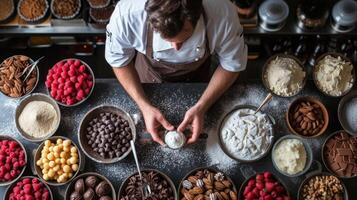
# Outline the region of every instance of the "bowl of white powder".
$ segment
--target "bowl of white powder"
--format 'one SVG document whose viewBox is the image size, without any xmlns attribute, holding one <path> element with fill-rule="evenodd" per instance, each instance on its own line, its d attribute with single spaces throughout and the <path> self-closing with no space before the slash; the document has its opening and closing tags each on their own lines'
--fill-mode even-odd
<svg viewBox="0 0 357 200">
<path fill-rule="evenodd" d="M 273 147 L 272 152 L 272 161 L 275 168 L 281 173 L 286 176 L 291 177 L 296 177 L 301 175 L 307 172 L 310 167 L 312 163 L 313 157 L 312 151 L 309 145 L 303 141 L 297 136 L 291 135 L 286 135 L 277 140 Z"/>
<path fill-rule="evenodd" d="M 276 54 L 268 59 L 263 67 L 262 74 L 262 80 L 263 84 L 267 89 L 269 91 L 278 96 L 283 97 L 291 97 L 297 95 L 301 91 L 302 91 L 306 83 L 307 75 L 305 70 L 299 59 L 293 56 L 284 54 Z"/>
<path fill-rule="evenodd" d="M 351 61 L 343 55 L 338 53 L 327 53 L 322 55 L 318 58 L 313 70 L 313 79 L 316 86 L 322 93 L 328 96 L 333 97 L 340 97 L 345 95 L 350 92 L 353 87 L 355 80 L 355 71 Z"/>
<path fill-rule="evenodd" d="M 357 136 L 357 90 L 354 90 L 347 95 L 342 98 L 339 104 L 338 109 L 338 118 L 344 130 L 353 135 Z"/>
<path fill-rule="evenodd" d="M 58 128 L 60 123 L 61 115 L 59 107 L 55 101 L 48 96 L 44 94 L 39 93 L 35 93 L 28 96 L 22 100 L 16 109 L 15 117 L 15 121 L 16 127 L 22 137 L 27 140 L 33 142 L 40 142 L 47 139 L 52 136 L 56 132 Z"/>
<path fill-rule="evenodd" d="M 238 161 L 247 163 L 252 162 L 259 160 L 267 155 L 272 145 L 273 139 L 273 128 L 274 122 L 273 118 L 266 114 L 261 112 L 254 114 L 256 107 L 247 105 L 244 105 L 236 107 L 225 116 L 222 121 L 219 130 L 219 139 L 220 145 L 222 149 L 227 155 L 233 159 Z"/>
</svg>

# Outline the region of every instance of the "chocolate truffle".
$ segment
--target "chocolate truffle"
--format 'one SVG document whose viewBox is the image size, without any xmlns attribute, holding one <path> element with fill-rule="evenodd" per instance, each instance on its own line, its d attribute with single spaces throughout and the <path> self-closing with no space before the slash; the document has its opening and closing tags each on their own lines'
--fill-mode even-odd
<svg viewBox="0 0 357 200">
<path fill-rule="evenodd" d="M 83 194 L 85 191 L 85 187 L 84 180 L 82 179 L 78 179 L 80 180 L 77 180 L 74 187 L 75 191 L 79 193 L 79 194 Z"/>
<path fill-rule="evenodd" d="M 98 178 L 95 176 L 88 176 L 85 180 L 85 184 L 87 187 L 92 188 L 94 189 L 98 183 Z"/>
<path fill-rule="evenodd" d="M 83 199 L 82 195 L 75 191 L 72 193 L 71 192 L 70 199 L 71 200 L 82 200 Z"/>
<path fill-rule="evenodd" d="M 108 196 L 104 196 L 99 199 L 100 200 L 112 200 L 112 197 Z"/>
<path fill-rule="evenodd" d="M 98 196 L 101 197 L 107 195 L 109 195 L 111 191 L 111 187 L 110 186 L 107 182 L 108 181 L 101 181 L 96 187 L 95 191 Z"/>
<path fill-rule="evenodd" d="M 92 200 L 96 199 L 96 196 L 94 190 L 92 188 L 88 188 L 84 194 L 83 195 L 83 199 L 86 200 Z"/>
</svg>

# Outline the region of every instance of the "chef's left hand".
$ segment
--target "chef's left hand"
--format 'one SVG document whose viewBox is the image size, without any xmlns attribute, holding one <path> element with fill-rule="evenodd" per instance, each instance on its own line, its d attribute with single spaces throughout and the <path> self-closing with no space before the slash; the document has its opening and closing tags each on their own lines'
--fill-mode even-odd
<svg viewBox="0 0 357 200">
<path fill-rule="evenodd" d="M 184 119 L 177 129 L 180 132 L 184 132 L 189 126 L 190 124 L 192 134 L 188 139 L 187 143 L 190 144 L 195 143 L 198 139 L 203 129 L 204 119 L 205 111 L 201 106 L 196 104 L 196 105 L 190 108 L 186 113 Z"/>
</svg>

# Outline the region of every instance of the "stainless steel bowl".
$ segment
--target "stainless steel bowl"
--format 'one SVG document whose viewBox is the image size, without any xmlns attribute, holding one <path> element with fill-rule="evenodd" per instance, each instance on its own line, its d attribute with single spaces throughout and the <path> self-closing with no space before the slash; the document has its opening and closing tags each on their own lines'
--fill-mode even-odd
<svg viewBox="0 0 357 200">
<path fill-rule="evenodd" d="M 71 192 L 73 192 L 76 181 L 82 178 L 84 179 L 89 176 L 95 176 L 102 180 L 103 181 L 107 181 L 110 186 L 112 193 L 112 199 L 115 200 L 116 200 L 116 192 L 114 188 L 112 183 L 104 176 L 95 172 L 88 172 L 81 174 L 72 180 L 68 186 L 65 192 L 65 196 L 64 199 L 67 200 L 71 200 L 70 198 Z"/>
<path fill-rule="evenodd" d="M 316 176 L 333 176 L 332 174 L 325 172 L 313 172 L 310 174 L 304 179 L 299 187 L 298 192 L 297 200 L 305 200 L 302 196 L 304 191 L 303 190 L 303 186 L 308 183 L 308 181 L 312 178 Z M 339 182 L 342 184 L 344 191 L 344 200 L 348 200 L 349 198 L 349 196 L 346 187 L 342 181 Z"/>
<path fill-rule="evenodd" d="M 0 135 L 0 140 L 12 140 L 17 142 L 23 150 L 25 154 L 25 158 L 26 164 L 23 168 L 20 173 L 16 178 L 11 181 L 6 182 L 2 182 L 2 184 L 0 181 L 0 187 L 7 186 L 12 184 L 18 180 L 23 174 L 25 170 L 28 163 L 28 159 L 26 150 L 22 143 L 18 140 L 12 137 L 5 135 Z"/>
<path fill-rule="evenodd" d="M 226 179 L 232 184 L 232 188 L 233 192 L 235 192 L 238 196 L 238 191 L 235 184 L 234 183 L 231 178 L 221 171 L 217 169 L 210 167 L 200 167 L 192 170 L 184 176 L 180 182 L 178 189 L 178 199 L 184 199 L 183 194 L 182 196 L 181 191 L 183 187 L 182 185 L 184 180 L 186 180 L 189 176 L 194 175 L 197 171 L 202 170 L 208 170 L 212 172 L 217 173 L 219 172 L 223 174 Z"/>
<path fill-rule="evenodd" d="M 338 106 L 338 118 L 340 123 L 344 130 L 345 130 L 349 133 L 355 136 L 357 136 L 357 130 L 353 130 L 347 122 L 347 116 L 345 116 L 346 109 L 345 107 L 346 103 L 347 103 L 351 100 L 355 98 L 357 98 L 357 90 L 353 90 L 355 91 L 352 91 L 341 99 Z"/>
<path fill-rule="evenodd" d="M 337 98 L 335 97 L 340 97 L 344 96 L 352 90 L 355 84 L 356 78 L 356 74 L 355 69 L 353 65 L 353 63 L 350 59 L 339 53 L 331 52 L 327 52 L 329 53 L 326 53 L 317 58 L 315 66 L 313 68 L 313 80 L 315 85 L 321 93 L 322 93 L 327 96 Z M 324 57 L 328 56 L 329 55 L 336 58 L 336 57 L 340 57 L 344 60 L 350 62 L 353 67 L 352 70 L 352 76 L 353 80 L 351 88 L 350 88 L 344 92 L 340 95 L 338 96 L 334 96 L 327 93 L 322 90 L 319 85 L 317 79 L 316 69 L 318 64 Z"/>
<path fill-rule="evenodd" d="M 324 153 L 326 144 L 330 139 L 340 133 L 344 132 L 348 134 L 346 131 L 342 130 L 338 131 L 337 131 L 329 135 L 324 142 L 321 149 L 321 156 L 323 163 L 328 171 L 332 174 L 333 174 L 338 177 L 341 178 L 345 179 L 349 179 L 356 178 L 357 176 L 357 175 L 349 177 L 341 176 L 340 176 L 337 174 L 332 170 L 331 169 L 327 163 L 327 161 L 326 161 Z"/>
<path fill-rule="evenodd" d="M 41 155 L 41 152 L 44 146 L 45 141 L 41 143 L 36 150 L 34 156 L 34 160 L 33 164 L 34 170 L 34 174 L 36 174 L 41 180 L 49 185 L 54 186 L 61 186 L 65 185 L 73 180 L 78 174 L 84 166 L 84 158 L 82 155 L 80 150 L 76 144 L 75 144 L 72 139 L 72 145 L 77 148 L 78 156 L 78 163 L 79 169 L 74 173 L 72 177 L 65 182 L 63 183 L 58 183 L 55 181 L 47 181 L 43 179 L 43 176 L 42 171 L 39 166 L 37 166 L 36 162 L 40 159 Z M 62 136 L 54 136 L 48 139 L 49 140 L 52 142 L 56 142 L 57 139 L 68 140 L 70 140 L 71 139 Z"/>
<path fill-rule="evenodd" d="M 272 154 L 271 156 L 273 165 L 277 171 L 278 171 L 282 174 L 289 177 L 297 177 L 304 174 L 310 169 L 313 159 L 313 153 L 311 147 L 299 137 L 298 136 L 290 135 L 286 135 L 277 140 L 274 145 L 272 150 Z M 282 141 L 287 139 L 296 139 L 303 143 L 306 153 L 306 163 L 304 168 L 302 171 L 295 174 L 289 174 L 279 169 L 275 161 L 274 156 L 274 152 L 277 146 L 281 141 Z"/>
<path fill-rule="evenodd" d="M 304 88 L 306 84 L 308 75 L 306 70 L 304 67 L 304 66 L 298 58 L 294 56 L 285 54 L 276 54 L 268 58 L 268 59 L 263 66 L 262 71 L 262 81 L 264 86 L 268 91 L 277 96 L 285 98 L 290 97 L 292 97 L 298 95 Z M 297 63 L 305 73 L 305 76 L 302 85 L 301 89 L 297 91 L 292 95 L 288 96 L 285 96 L 279 95 L 275 93 L 270 88 L 268 83 L 267 82 L 266 72 L 268 67 L 271 62 L 272 61 L 278 57 L 287 58 L 289 58 L 297 62 Z"/>
<path fill-rule="evenodd" d="M 261 155 L 257 158 L 252 160 L 243 160 L 236 157 L 229 152 L 223 142 L 222 134 L 221 133 L 223 128 L 223 124 L 230 115 L 238 110 L 243 109 L 249 109 L 256 110 L 257 108 L 257 107 L 249 105 L 239 105 L 241 106 L 237 106 L 234 108 L 224 116 L 223 120 L 220 122 L 218 136 L 219 134 L 219 144 L 224 153 L 232 159 L 242 163 L 250 163 L 255 162 L 261 159 L 267 155 L 269 153 L 274 141 L 274 129 L 275 121 L 271 116 L 267 114 L 267 116 L 269 119 L 272 125 L 272 140 L 267 149 L 266 148 L 266 152 Z"/>
<path fill-rule="evenodd" d="M 158 170 L 154 169 L 144 169 L 140 171 L 143 172 L 148 172 L 152 171 L 157 173 L 161 175 L 170 185 L 174 194 L 174 198 L 175 200 L 179 200 L 178 197 L 175 186 L 170 177 L 165 174 L 162 172 Z M 118 196 L 118 200 L 121 200 L 121 195 L 122 195 L 124 191 L 126 186 L 130 180 L 131 177 L 137 174 L 138 174 L 138 172 L 134 172 L 136 173 L 133 173 L 124 180 L 121 185 L 119 189 Z"/>
<path fill-rule="evenodd" d="M 59 107 L 55 101 L 48 96 L 44 94 L 39 93 L 35 93 L 30 95 L 23 99 L 17 107 L 16 109 L 15 116 L 15 124 L 18 131 L 23 138 L 31 142 L 40 142 L 49 138 L 55 134 L 60 124 L 61 118 L 61 113 Z M 56 111 L 59 120 L 58 121 L 54 130 L 46 135 L 46 136 L 41 138 L 37 138 L 30 136 L 24 131 L 21 128 L 18 121 L 20 115 L 26 105 L 33 101 L 44 101 L 52 105 Z"/>
<path fill-rule="evenodd" d="M 13 99 L 17 100 L 22 98 L 30 94 L 34 91 L 38 84 L 39 80 L 39 69 L 37 64 L 34 70 L 36 71 L 36 82 L 33 88 L 28 92 L 22 96 L 18 97 L 12 97 L 5 95 L 1 90 L 0 93 L 7 97 L 11 99 Z M 23 55 L 14 55 L 10 57 L 5 59 L 3 62 L 8 59 L 14 57 L 19 56 L 23 56 L 28 57 L 32 64 L 34 61 L 32 59 L 27 56 Z"/>
<path fill-rule="evenodd" d="M 102 105 L 97 107 L 96 107 L 86 113 L 80 124 L 78 132 L 78 140 L 81 148 L 86 155 L 91 159 L 96 162 L 100 163 L 109 164 L 121 161 L 131 153 L 131 147 L 129 147 L 128 151 L 121 156 L 122 157 L 118 157 L 111 159 L 105 159 L 103 158 L 92 150 L 92 149 L 87 143 L 86 133 L 86 129 L 91 120 L 99 116 L 100 113 L 104 112 L 108 112 L 117 114 L 117 115 L 122 117 L 129 122 L 129 125 L 132 133 L 133 139 L 135 142 L 137 136 L 136 129 L 134 121 L 130 115 L 128 113 L 121 109 L 117 107 L 109 105 Z"/>
<path fill-rule="evenodd" d="M 10 185 L 12 186 L 10 186 L 6 189 L 5 194 L 3 197 L 3 200 L 8 200 L 9 198 L 10 193 L 12 188 L 14 187 L 17 182 L 15 182 Z M 46 183 L 39 179 L 40 182 L 42 182 L 49 192 L 50 198 L 50 200 L 53 200 L 54 199 L 53 196 L 51 189 Z M 25 179 L 25 178 L 38 179 L 37 177 L 31 176 L 23 176 L 25 177 L 21 177 L 18 181 Z"/>
<path fill-rule="evenodd" d="M 60 105 L 64 107 L 74 107 L 79 105 L 86 101 L 91 95 L 93 93 L 95 85 L 95 78 L 94 73 L 91 68 L 87 63 L 82 60 L 75 58 L 69 58 L 56 62 L 66 62 L 68 60 L 74 60 L 72 59 L 80 60 L 81 64 L 85 65 L 86 67 L 93 79 L 93 81 L 92 79 L 93 85 L 89 94 L 82 100 L 72 105 L 68 105 L 58 101 L 53 97 L 52 97 L 48 88 L 46 86 L 47 93 L 50 97 Z"/>
</svg>

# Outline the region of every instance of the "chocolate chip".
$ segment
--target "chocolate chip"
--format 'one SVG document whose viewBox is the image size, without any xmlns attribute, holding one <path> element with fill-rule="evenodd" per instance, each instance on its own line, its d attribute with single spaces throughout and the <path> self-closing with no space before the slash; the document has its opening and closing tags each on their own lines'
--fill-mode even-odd
<svg viewBox="0 0 357 200">
<path fill-rule="evenodd" d="M 90 188 L 95 188 L 99 181 L 97 177 L 95 176 L 88 176 L 85 180 L 85 185 Z"/>
</svg>

